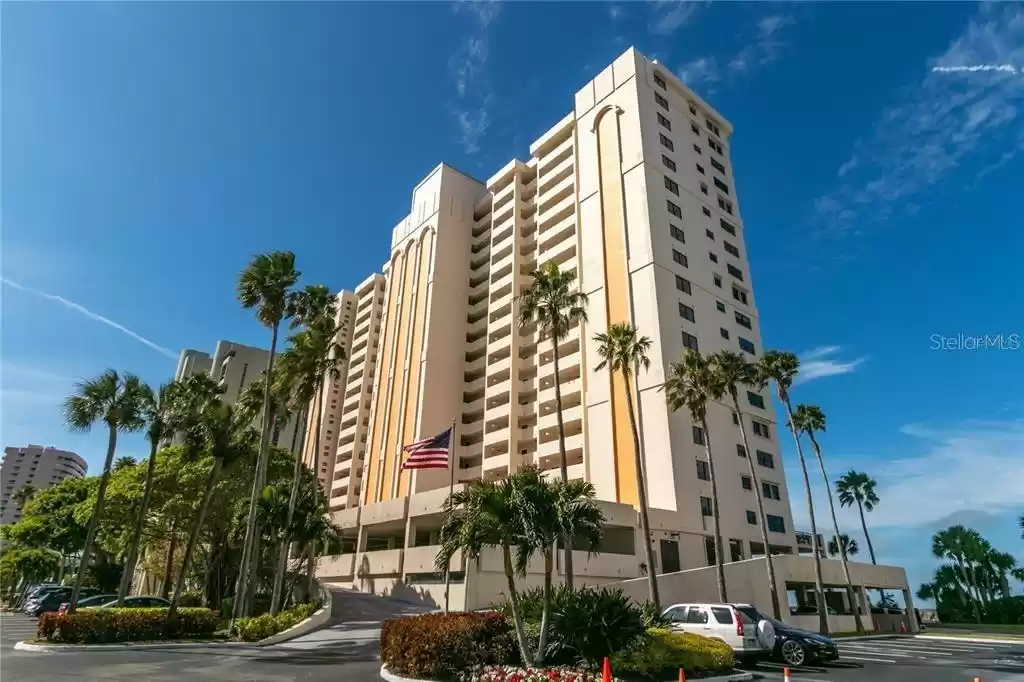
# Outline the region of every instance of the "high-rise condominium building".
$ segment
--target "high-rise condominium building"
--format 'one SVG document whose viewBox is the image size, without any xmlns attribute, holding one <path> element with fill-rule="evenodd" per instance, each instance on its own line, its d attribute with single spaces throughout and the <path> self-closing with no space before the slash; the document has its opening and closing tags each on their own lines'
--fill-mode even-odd
<svg viewBox="0 0 1024 682">
<path fill-rule="evenodd" d="M 218 342 L 213 356 L 200 351 L 188 349 L 181 351 L 174 380 L 181 380 L 195 374 L 208 373 L 223 386 L 222 400 L 233 405 L 247 386 L 254 380 L 260 378 L 266 370 L 269 359 L 269 351 L 223 340 Z M 294 415 L 284 424 L 278 424 L 272 436 L 272 443 L 294 453 L 300 452 L 303 431 L 300 420 Z M 255 418 L 254 426 L 258 428 L 261 416 Z"/>
<path fill-rule="evenodd" d="M 6 447 L 0 471 L 0 524 L 14 523 L 21 519 L 21 507 L 13 498 L 22 487 L 29 485 L 39 491 L 57 484 L 69 477 L 84 478 L 88 469 L 85 460 L 75 453 L 37 445 L 29 445 L 25 447 Z"/>
<path fill-rule="evenodd" d="M 580 552 L 574 570 L 588 581 L 603 582 L 709 564 L 713 557 L 710 479 L 704 443 L 713 443 L 726 559 L 737 560 L 764 553 L 748 459 L 754 460 L 774 553 L 794 553 L 797 548 L 769 391 L 741 386 L 739 414 L 725 403 L 709 406 L 707 435 L 685 410 L 671 412 L 661 388 L 671 365 L 687 347 L 709 353 L 728 348 L 756 361 L 763 349 L 729 147 L 730 124 L 667 69 L 630 49 L 577 92 L 570 111 L 530 146 L 527 160 L 512 160 L 483 183 L 442 164 L 413 189 L 411 213 L 394 228 L 385 279 L 375 375 L 360 374 L 358 411 L 341 410 L 343 440 L 366 434 L 364 474 L 359 482 L 348 468 L 343 489 L 349 502 L 358 490 L 361 506 L 336 512 L 334 518 L 352 537 L 346 554 L 324 560 L 318 573 L 329 582 L 376 590 L 399 590 L 414 584 L 418 594 L 439 590 L 433 568 L 441 504 L 448 492 L 448 470 L 404 471 L 402 446 L 457 425 L 455 481 L 499 478 L 531 463 L 556 477 L 560 466 L 554 382 L 560 386 L 569 477 L 594 483 L 608 523 L 600 556 Z M 587 320 L 558 344 L 559 372 L 555 377 L 552 342 L 533 324 L 520 326 L 518 294 L 532 283 L 531 272 L 550 262 L 574 274 L 589 300 Z M 639 372 L 630 384 L 602 369 L 593 335 L 624 321 L 651 339 L 649 370 Z M 453 605 L 470 608 L 489 604 L 503 588 L 500 556 L 467 563 L 453 559 Z M 626 391 L 633 395 L 658 565 L 646 567 L 637 527 L 638 486 Z M 749 452 L 742 444 L 740 420 L 749 436 Z M 348 387 L 357 375 L 354 350 Z"/>
</svg>

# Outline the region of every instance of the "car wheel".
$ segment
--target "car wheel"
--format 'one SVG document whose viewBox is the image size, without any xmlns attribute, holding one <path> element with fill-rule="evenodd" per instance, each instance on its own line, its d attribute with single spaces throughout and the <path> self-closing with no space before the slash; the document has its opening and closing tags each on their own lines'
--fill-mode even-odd
<svg viewBox="0 0 1024 682">
<path fill-rule="evenodd" d="M 784 662 L 790 666 L 797 667 L 803 666 L 806 662 L 807 656 L 804 647 L 798 642 L 794 640 L 788 640 L 781 646 L 781 656 Z"/>
</svg>

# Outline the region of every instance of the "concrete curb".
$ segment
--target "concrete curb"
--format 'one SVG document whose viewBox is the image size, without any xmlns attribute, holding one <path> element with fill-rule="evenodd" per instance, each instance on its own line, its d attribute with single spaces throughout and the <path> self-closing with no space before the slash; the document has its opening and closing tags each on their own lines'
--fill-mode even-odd
<svg viewBox="0 0 1024 682">
<path fill-rule="evenodd" d="M 726 675 L 702 678 L 699 680 L 712 680 L 716 682 L 747 682 L 754 679 L 753 673 L 745 672 Z M 414 678 L 410 678 L 402 677 L 392 673 L 388 670 L 386 665 L 382 665 L 380 672 L 380 677 L 387 682 L 431 682 Z"/>
<path fill-rule="evenodd" d="M 220 642 L 174 642 L 152 643 L 148 642 L 138 643 L 91 644 L 38 644 L 25 641 L 18 641 L 12 649 L 38 653 L 54 653 L 90 651 L 142 650 L 151 649 L 182 648 L 236 647 L 247 645 L 251 647 L 256 645 L 252 643 L 230 641 Z"/>
<path fill-rule="evenodd" d="M 304 635 L 319 629 L 329 621 L 331 617 L 333 601 L 330 593 L 322 584 L 317 581 L 321 605 L 320 609 L 315 612 L 308 618 L 288 629 L 259 641 L 254 644 L 261 647 L 275 645 Z"/>
<path fill-rule="evenodd" d="M 982 636 L 977 636 L 965 637 L 945 635 L 929 635 L 915 635 L 914 639 L 935 640 L 953 642 L 984 643 L 990 643 L 1018 645 L 1024 647 L 1024 639 L 1004 639 L 993 637 L 990 638 Z"/>
</svg>

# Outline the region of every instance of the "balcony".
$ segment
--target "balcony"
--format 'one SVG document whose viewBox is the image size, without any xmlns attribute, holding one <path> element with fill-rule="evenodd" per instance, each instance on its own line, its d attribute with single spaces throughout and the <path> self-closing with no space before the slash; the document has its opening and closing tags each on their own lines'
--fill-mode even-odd
<svg viewBox="0 0 1024 682">
<path fill-rule="evenodd" d="M 538 233 L 542 235 L 546 233 L 549 229 L 569 217 L 575 215 L 575 195 L 570 193 L 557 202 L 548 210 L 544 212 L 538 222 Z"/>
<path fill-rule="evenodd" d="M 354 575 L 354 571 L 356 555 L 353 553 L 328 556 L 324 556 L 319 560 L 316 572 L 318 578 L 324 579 L 341 578 L 349 578 Z"/>
<path fill-rule="evenodd" d="M 543 182 L 546 175 L 554 169 L 568 157 L 573 156 L 573 136 L 569 135 L 555 147 L 541 157 L 538 169 L 539 182 Z"/>
<path fill-rule="evenodd" d="M 575 402 L 575 405 L 565 405 L 567 397 L 563 397 L 562 419 L 564 424 L 582 420 L 583 414 L 583 408 L 579 403 L 579 392 L 573 394 L 575 400 L 569 398 L 568 402 Z M 540 409 L 540 414 L 538 417 L 538 427 L 543 430 L 553 428 L 557 428 L 557 411 L 554 406 L 554 401 L 550 401 L 552 403 L 543 405 Z"/>
<path fill-rule="evenodd" d="M 573 177 L 574 165 L 575 158 L 571 153 L 565 154 L 563 159 L 556 161 L 545 171 L 540 181 L 539 187 L 539 191 L 542 196 L 550 192 L 556 185 L 565 180 Z"/>
<path fill-rule="evenodd" d="M 429 573 L 436 573 L 435 560 L 441 546 L 427 545 L 428 546 L 411 547 L 405 550 L 404 569 L 406 574 Z M 450 559 L 449 570 L 455 572 L 463 570 L 463 558 L 460 550 Z"/>
<path fill-rule="evenodd" d="M 357 561 L 356 575 L 365 576 L 398 575 L 402 573 L 402 566 L 404 549 L 391 549 L 389 550 L 368 551 L 362 553 Z"/>
<path fill-rule="evenodd" d="M 567 477 L 569 481 L 581 480 L 585 480 L 585 466 L 582 462 L 575 464 L 570 464 L 567 468 Z M 555 481 L 561 480 L 560 464 L 556 463 L 554 468 L 550 468 L 543 471 L 543 474 L 548 480 Z M 560 455 L 556 454 L 555 459 L 560 461 Z"/>
</svg>

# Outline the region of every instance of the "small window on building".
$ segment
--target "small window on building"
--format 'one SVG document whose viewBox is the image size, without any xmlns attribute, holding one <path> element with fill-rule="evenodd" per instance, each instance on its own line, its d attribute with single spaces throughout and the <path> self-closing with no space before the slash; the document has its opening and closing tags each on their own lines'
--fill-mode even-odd
<svg viewBox="0 0 1024 682">
<path fill-rule="evenodd" d="M 682 342 L 684 347 L 694 351 L 698 351 L 698 344 L 697 337 L 684 331 L 682 333 Z"/>
<path fill-rule="evenodd" d="M 786 531 L 784 518 L 779 516 L 771 515 L 767 515 L 766 518 L 767 524 L 769 531 L 780 533 L 785 533 Z"/>
<path fill-rule="evenodd" d="M 748 297 L 746 291 L 734 286 L 732 289 L 733 296 L 735 300 L 742 302 L 744 304 L 748 304 Z"/>
<path fill-rule="evenodd" d="M 711 158 L 710 162 L 713 167 L 718 171 L 724 174 L 727 172 L 724 166 L 714 158 Z"/>
<path fill-rule="evenodd" d="M 704 206 L 702 206 L 702 211 L 706 217 L 711 217 L 711 211 L 708 207 Z"/>
<path fill-rule="evenodd" d="M 753 420 L 752 423 L 753 428 L 753 432 L 757 435 L 764 438 L 770 438 L 770 428 L 768 424 L 755 420 Z"/>
<path fill-rule="evenodd" d="M 667 209 L 670 214 L 678 218 L 682 218 L 682 209 L 671 201 L 667 201 Z"/>
<path fill-rule="evenodd" d="M 728 186 L 716 177 L 713 178 L 713 182 L 718 189 L 728 196 L 729 190 Z"/>
<path fill-rule="evenodd" d="M 705 169 L 699 164 L 695 164 L 696 168 L 700 174 L 705 174 Z"/>
<path fill-rule="evenodd" d="M 752 479 L 748 476 L 741 476 L 741 484 L 743 489 L 748 490 L 753 490 Z"/>
<path fill-rule="evenodd" d="M 728 273 L 735 278 L 743 282 L 744 277 L 743 272 L 734 266 L 730 264 L 726 266 Z"/>
<path fill-rule="evenodd" d="M 715 236 L 713 232 L 709 229 L 706 229 L 706 236 L 713 241 L 715 240 Z"/>
<path fill-rule="evenodd" d="M 677 275 L 675 278 L 676 286 L 677 290 L 682 291 L 687 294 L 692 294 L 691 285 L 689 281 L 682 277 Z"/>
<path fill-rule="evenodd" d="M 769 499 L 777 500 L 781 499 L 779 487 L 778 485 L 767 481 L 762 481 L 762 492 L 763 496 Z"/>
<path fill-rule="evenodd" d="M 709 259 L 714 263 L 718 263 L 718 258 L 716 254 L 712 252 L 709 252 Z"/>
<path fill-rule="evenodd" d="M 681 316 L 691 322 L 695 322 L 695 317 L 693 308 L 684 304 L 681 302 L 678 303 L 680 317 Z"/>
<path fill-rule="evenodd" d="M 716 301 L 716 307 L 719 312 L 725 313 L 726 311 L 726 307 L 724 303 L 720 301 Z"/>
<path fill-rule="evenodd" d="M 720 334 L 723 339 L 729 339 L 730 335 L 728 330 L 724 328 L 720 328 Z"/>
<path fill-rule="evenodd" d="M 754 344 L 750 341 L 742 337 L 738 337 L 739 348 L 744 351 L 752 355 L 756 354 L 756 350 Z"/>
<path fill-rule="evenodd" d="M 676 263 L 686 267 L 688 266 L 688 261 L 685 255 L 673 249 L 672 253 L 673 261 Z"/>
<path fill-rule="evenodd" d="M 700 189 L 702 193 L 706 195 L 709 193 L 708 186 L 704 183 L 700 183 Z"/>
<path fill-rule="evenodd" d="M 671 130 L 671 124 L 668 118 L 659 112 L 657 115 L 657 119 L 660 124 L 668 130 Z"/>
<path fill-rule="evenodd" d="M 674 151 L 674 145 L 671 140 L 666 136 L 664 134 L 660 134 L 660 143 L 670 151 Z"/>
<path fill-rule="evenodd" d="M 670 224 L 670 234 L 672 238 L 680 242 L 685 243 L 685 237 L 684 233 L 682 229 L 674 225 Z"/>
<path fill-rule="evenodd" d="M 757 525 L 757 517 L 754 511 L 747 510 L 746 513 L 747 523 L 753 525 Z M 752 555 L 754 552 L 753 547 L 754 543 L 752 543 Z"/>
<path fill-rule="evenodd" d="M 746 451 L 745 447 L 741 444 L 737 444 L 736 447 L 737 455 L 741 457 L 746 457 Z"/>
<path fill-rule="evenodd" d="M 692 430 L 693 440 L 695 444 L 700 445 L 705 445 L 705 440 L 704 433 L 703 429 L 699 426 L 693 425 Z"/>
<path fill-rule="evenodd" d="M 767 468 L 775 468 L 774 460 L 774 456 L 770 453 L 764 451 L 758 450 L 756 452 L 758 464 Z"/>
<path fill-rule="evenodd" d="M 713 274 L 713 281 L 715 286 L 719 288 L 723 287 L 722 286 L 722 277 L 719 275 L 715 274 L 714 276 Z"/>
<path fill-rule="evenodd" d="M 677 196 L 680 194 L 679 185 L 674 181 L 667 177 L 664 177 L 664 184 L 666 189 L 671 193 Z"/>
<path fill-rule="evenodd" d="M 656 71 L 653 75 L 653 79 L 656 84 L 663 89 L 666 89 L 666 82 Z"/>
<path fill-rule="evenodd" d="M 747 396 L 749 404 L 759 408 L 764 409 L 765 405 L 764 400 L 762 396 L 756 393 L 751 391 L 747 391 Z"/>
<path fill-rule="evenodd" d="M 733 214 L 733 206 L 731 202 L 720 197 L 718 199 L 718 204 L 720 209 L 731 215 Z"/>
<path fill-rule="evenodd" d="M 706 481 L 710 481 L 710 474 L 708 462 L 703 460 L 696 460 L 696 467 L 697 475 L 698 479 Z"/>
<path fill-rule="evenodd" d="M 654 93 L 656 103 L 667 111 L 669 109 L 669 105 L 668 100 L 658 93 Z"/>
<path fill-rule="evenodd" d="M 702 134 L 701 133 L 700 127 L 695 124 L 691 123 L 691 130 L 694 134 L 698 135 Z"/>
<path fill-rule="evenodd" d="M 748 329 L 752 329 L 752 322 L 750 318 L 737 311 L 734 311 L 735 322 L 740 325 Z"/>
<path fill-rule="evenodd" d="M 712 499 L 709 497 L 701 496 L 700 499 L 701 510 L 702 516 L 706 516 L 708 517 L 713 516 L 713 508 Z"/>
<path fill-rule="evenodd" d="M 739 258 L 740 254 L 739 250 L 736 246 L 732 244 L 727 241 L 723 241 L 723 245 L 727 253 L 735 257 Z"/>
<path fill-rule="evenodd" d="M 731 224 L 723 219 L 720 219 L 720 225 L 724 230 L 730 234 L 735 235 L 736 233 L 736 228 Z"/>
<path fill-rule="evenodd" d="M 695 152 L 699 155 L 702 155 L 702 151 L 701 147 L 697 144 L 693 144 L 693 148 Z"/>
<path fill-rule="evenodd" d="M 663 163 L 666 167 L 672 171 L 676 171 L 677 167 L 674 161 L 665 155 L 662 155 L 662 159 Z"/>
</svg>

